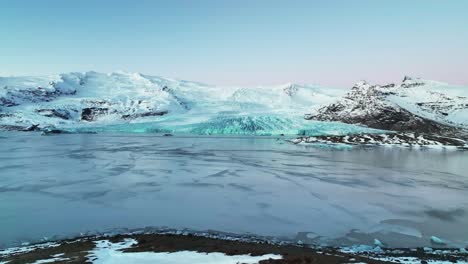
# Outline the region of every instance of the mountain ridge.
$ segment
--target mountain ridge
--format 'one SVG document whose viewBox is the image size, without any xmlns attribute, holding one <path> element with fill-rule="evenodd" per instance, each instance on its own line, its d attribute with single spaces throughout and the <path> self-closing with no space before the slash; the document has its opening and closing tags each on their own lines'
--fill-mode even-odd
<svg viewBox="0 0 468 264">
<path fill-rule="evenodd" d="M 339 122 L 378 129 L 443 134 L 456 134 L 468 126 L 468 89 L 439 82 L 417 79 L 406 76 L 400 84 L 372 85 L 365 81 L 358 82 L 349 90 L 291 83 L 274 86 L 244 87 L 218 87 L 196 82 L 172 79 L 138 73 L 117 72 L 109 73 L 101 73 L 91 71 L 66 73 L 42 77 L 29 76 L 19 77 L 0 77 L 0 130 L 31 130 L 52 127 L 63 129 L 93 125 L 103 126 L 145 122 L 159 122 L 164 128 L 164 124 L 211 124 L 227 117 L 223 122 L 227 122 L 231 125 L 248 120 L 250 130 L 254 125 L 252 120 L 261 120 L 262 126 L 275 130 L 275 125 L 267 125 L 268 120 L 277 120 L 280 129 L 287 129 L 287 123 L 294 123 L 294 129 L 300 128 L 302 123 L 299 119 L 329 122 Z M 224 123 L 216 123 L 216 127 L 222 127 Z M 244 120 L 243 116 L 255 117 Z M 274 118 L 267 118 L 270 114 Z"/>
</svg>

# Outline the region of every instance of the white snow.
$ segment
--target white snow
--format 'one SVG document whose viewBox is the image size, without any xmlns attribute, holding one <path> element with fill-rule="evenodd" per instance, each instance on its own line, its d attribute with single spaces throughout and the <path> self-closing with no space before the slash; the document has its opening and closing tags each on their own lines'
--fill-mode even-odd
<svg viewBox="0 0 468 264">
<path fill-rule="evenodd" d="M 257 129 L 258 121 L 261 133 L 277 133 L 282 134 L 293 133 L 304 127 L 303 115 L 315 112 L 321 107 L 339 100 L 349 106 L 342 113 L 350 116 L 359 115 L 372 110 L 373 101 L 369 102 L 364 99 L 356 101 L 350 100 L 355 94 L 363 94 L 372 95 L 376 92 L 383 91 L 390 93 L 384 100 L 386 104 L 399 106 L 416 114 L 442 122 L 464 125 L 468 124 L 468 89 L 427 80 L 406 80 L 401 84 L 389 87 L 373 86 L 365 82 L 357 83 L 348 94 L 346 89 L 339 89 L 312 85 L 286 84 L 274 86 L 246 87 L 219 87 L 193 82 L 165 78 L 137 73 L 119 72 L 110 73 L 82 72 L 40 77 L 0 77 L 0 118 L 0 125 L 20 125 L 27 126 L 33 124 L 49 125 L 64 129 L 91 128 L 98 126 L 106 127 L 110 125 L 133 126 L 125 129 L 120 126 L 119 131 L 148 131 L 148 124 L 152 124 L 151 131 L 164 129 L 168 132 L 197 133 L 215 133 L 236 134 L 251 133 L 251 128 Z M 100 115 L 92 122 L 80 120 L 83 108 L 104 108 L 106 112 Z M 168 111 L 167 116 L 147 116 L 125 119 L 122 115 L 135 115 L 149 113 L 156 111 Z M 227 121 L 232 127 L 224 130 L 207 131 L 206 126 L 214 125 L 225 126 Z M 51 116 L 51 108 L 67 116 L 67 119 Z M 356 103 L 367 108 L 354 107 Z M 247 131 L 241 131 L 245 126 L 250 127 Z M 270 128 L 262 122 L 272 124 Z M 134 124 L 146 126 L 136 128 Z"/>
<path fill-rule="evenodd" d="M 50 243 L 46 243 L 29 246 L 25 246 L 8 248 L 3 250 L 0 250 L 0 257 L 4 256 L 17 254 L 30 252 L 35 250 L 37 249 L 41 249 L 45 248 L 61 246 L 60 245 L 59 243 L 49 242 Z"/>
<path fill-rule="evenodd" d="M 52 255 L 52 258 L 46 259 L 38 260 L 32 263 L 35 264 L 52 263 L 60 261 L 66 261 L 70 259 L 68 258 L 63 258 L 64 254 L 63 253 L 59 253 L 61 254 Z"/>
<path fill-rule="evenodd" d="M 309 85 L 288 84 L 264 87 L 217 87 L 194 82 L 175 80 L 136 73 L 119 72 L 111 73 L 85 72 L 81 73 L 66 73 L 54 76 L 36 77 L 0 77 L 0 113 L 8 116 L 0 117 L 0 125 L 20 125 L 27 126 L 33 124 L 49 125 L 64 129 L 71 129 L 115 125 L 131 125 L 131 128 L 119 128 L 119 130 L 142 131 L 148 128 L 134 127 L 140 125 L 152 124 L 152 129 L 163 129 L 173 132 L 192 133 L 192 128 L 201 133 L 212 133 L 243 134 L 244 127 L 259 129 L 261 133 L 297 133 L 304 125 L 303 115 L 324 104 L 329 103 L 345 93 L 345 89 L 335 89 Z M 96 117 L 91 123 L 80 119 L 83 108 L 94 108 L 105 109 L 105 113 Z M 121 116 L 150 113 L 157 111 L 168 111 L 167 116 L 149 116 L 125 119 Z M 232 128 L 221 130 L 207 131 L 206 127 L 211 125 L 226 126 L 226 121 Z M 51 115 L 51 108 L 67 116 L 66 119 Z M 252 133 L 249 129 L 244 133 Z"/>
<path fill-rule="evenodd" d="M 348 247 L 344 247 L 340 249 L 341 252 L 346 253 L 354 254 L 363 253 L 367 253 L 369 252 L 374 253 L 378 253 L 382 252 L 382 248 L 379 246 L 361 245 L 353 245 L 355 246 Z"/>
<path fill-rule="evenodd" d="M 443 121 L 463 125 L 468 125 L 468 87 L 456 86 L 434 81 L 426 80 L 417 80 L 422 84 L 413 87 L 407 88 L 401 86 L 397 86 L 394 91 L 395 95 L 389 96 L 388 100 L 414 113 L 424 117 L 438 121 Z"/>
<path fill-rule="evenodd" d="M 172 253 L 162 252 L 161 253 L 149 252 L 125 253 L 120 250 L 128 248 L 138 243 L 132 239 L 131 239 L 127 239 L 119 243 L 112 243 L 107 240 L 97 241 L 96 243 L 96 247 L 88 256 L 89 261 L 95 264 L 106 264 L 108 263 L 117 264 L 121 263 L 126 264 L 136 263 L 141 264 L 149 263 L 168 264 L 233 264 L 240 263 L 253 264 L 266 259 L 282 259 L 280 255 L 269 254 L 261 256 L 240 255 L 228 256 L 222 253 L 205 253 L 190 251 L 181 251 Z"/>
<path fill-rule="evenodd" d="M 393 109 L 398 112 L 402 109 L 424 118 L 433 120 L 440 123 L 464 127 L 468 127 L 468 87 L 455 86 L 428 80 L 406 78 L 401 84 L 379 85 L 371 85 L 366 82 L 357 82 L 348 93 L 327 106 L 322 108 L 315 112 L 311 112 L 310 116 L 319 116 L 321 120 L 340 120 L 350 118 L 372 118 L 375 114 L 382 113 L 389 109 Z"/>
</svg>

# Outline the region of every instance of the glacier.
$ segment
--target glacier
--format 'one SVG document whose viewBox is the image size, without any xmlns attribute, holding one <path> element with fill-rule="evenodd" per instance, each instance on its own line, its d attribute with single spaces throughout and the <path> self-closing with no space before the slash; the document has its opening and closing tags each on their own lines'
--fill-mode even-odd
<svg viewBox="0 0 468 264">
<path fill-rule="evenodd" d="M 364 82 L 357 83 L 348 94 L 346 89 L 324 87 L 316 85 L 287 84 L 272 86 L 242 87 L 219 87 L 201 83 L 126 72 L 101 73 L 91 71 L 87 72 L 76 72 L 40 77 L 31 76 L 13 77 L 0 77 L 0 130 L 24 130 L 61 131 L 75 133 L 101 133 L 110 132 L 191 134 L 204 135 L 301 135 L 305 136 L 326 135 L 341 135 L 361 133 L 382 133 L 381 127 L 368 128 L 366 123 L 357 122 L 355 117 L 394 105 L 419 117 L 426 118 L 445 124 L 465 127 L 468 122 L 468 90 L 463 87 L 453 86 L 437 82 L 417 79 L 405 79 L 401 85 L 371 86 Z M 339 117 L 322 116 L 321 120 L 306 120 L 308 115 L 318 113 L 327 106 L 333 108 L 337 103 L 345 109 L 339 109 Z M 375 96 L 369 92 L 379 91 Z"/>
<path fill-rule="evenodd" d="M 138 123 L 129 123 L 112 125 L 108 125 L 97 127 L 84 127 L 70 128 L 66 131 L 81 133 L 91 133 L 95 132 L 100 133 L 111 132 L 124 133 L 154 133 L 188 135 L 194 134 L 199 135 L 247 135 L 264 136 L 287 135 L 301 135 L 305 136 L 324 135 L 343 135 L 361 133 L 382 133 L 382 130 L 373 129 L 337 122 L 330 122 L 308 121 L 299 116 L 289 118 L 271 115 L 245 115 L 241 116 L 231 115 L 220 115 L 207 120 L 194 123 L 187 123 L 181 124 L 176 121 L 165 118 L 159 121 Z"/>
<path fill-rule="evenodd" d="M 363 127 L 335 122 L 312 122 L 304 119 L 304 114 L 321 105 L 331 102 L 344 93 L 344 89 L 328 88 L 312 85 L 287 84 L 275 86 L 245 87 L 217 87 L 195 82 L 176 80 L 134 73 L 119 72 L 111 73 L 83 72 L 85 73 L 69 73 L 44 77 L 0 77 L 0 124 L 6 126 L 21 126 L 26 127 L 39 124 L 43 128 L 52 127 L 69 132 L 86 133 L 92 132 L 167 133 L 209 135 L 306 135 L 327 134 L 340 135 L 350 133 L 371 132 L 374 130 Z"/>
</svg>

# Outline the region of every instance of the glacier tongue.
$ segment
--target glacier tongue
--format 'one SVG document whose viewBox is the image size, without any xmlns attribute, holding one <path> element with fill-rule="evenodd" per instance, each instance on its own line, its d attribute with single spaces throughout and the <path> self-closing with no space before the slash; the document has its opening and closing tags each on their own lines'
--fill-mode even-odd
<svg viewBox="0 0 468 264">
<path fill-rule="evenodd" d="M 286 135 L 302 135 L 306 136 L 323 135 L 343 135 L 361 133 L 381 133 L 384 131 L 344 123 L 334 122 L 306 121 L 301 115 L 286 117 L 278 115 L 218 115 L 205 121 L 197 120 L 193 122 L 186 121 L 182 124 L 180 118 L 170 119 L 170 117 L 157 121 L 141 123 L 130 123 L 93 127 L 76 127 L 67 130 L 71 132 L 87 133 L 92 132 L 147 133 L 164 133 L 185 134 L 208 135 L 252 135 L 263 136 Z"/>
</svg>

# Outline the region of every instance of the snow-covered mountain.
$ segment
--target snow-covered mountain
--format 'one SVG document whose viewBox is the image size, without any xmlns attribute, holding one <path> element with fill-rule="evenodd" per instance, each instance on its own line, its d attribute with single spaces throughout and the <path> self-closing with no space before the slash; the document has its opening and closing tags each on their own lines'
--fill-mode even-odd
<svg viewBox="0 0 468 264">
<path fill-rule="evenodd" d="M 362 82 L 358 83 L 349 91 L 311 85 L 290 84 L 262 87 L 217 87 L 195 82 L 176 80 L 141 74 L 121 72 L 111 73 L 84 72 L 42 77 L 0 77 L 0 130 L 39 130 L 56 129 L 68 131 L 89 132 L 109 131 L 213 134 L 344 134 L 376 131 L 355 124 L 380 129 L 434 133 L 468 125 L 468 89 L 431 81 L 407 78 L 400 84 L 379 86 Z"/>
<path fill-rule="evenodd" d="M 346 95 L 306 116 L 307 119 L 326 121 L 336 121 L 355 124 L 359 124 L 374 128 L 387 130 L 421 132 L 421 133 L 456 134 L 462 129 L 466 129 L 468 124 L 468 87 L 453 86 L 438 82 L 405 77 L 401 84 L 377 85 L 371 85 L 364 81 L 355 84 Z"/>
<path fill-rule="evenodd" d="M 78 131 L 100 131 L 111 130 L 137 132 L 173 132 L 209 134 L 213 133 L 232 134 L 267 134 L 296 133 L 311 123 L 303 119 L 304 114 L 321 105 L 332 102 L 336 97 L 344 94 L 344 90 L 292 84 L 288 84 L 269 87 L 217 87 L 199 83 L 169 79 L 135 73 L 120 72 L 107 74 L 93 72 L 69 73 L 44 77 L 0 77 L 0 128 L 14 130 L 55 128 Z M 351 125 L 344 128 L 352 129 Z"/>
</svg>

